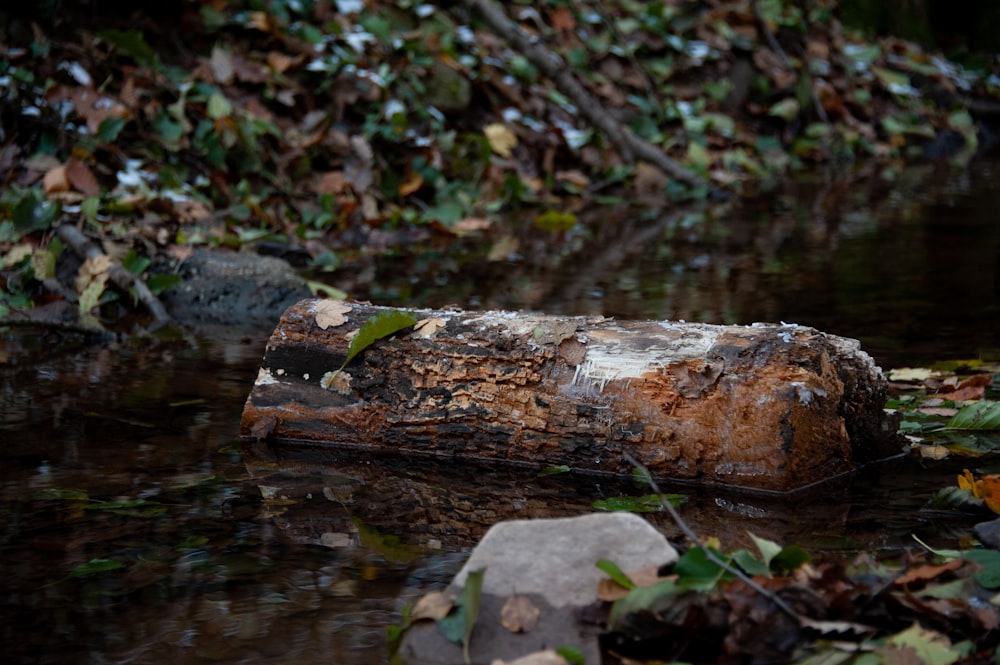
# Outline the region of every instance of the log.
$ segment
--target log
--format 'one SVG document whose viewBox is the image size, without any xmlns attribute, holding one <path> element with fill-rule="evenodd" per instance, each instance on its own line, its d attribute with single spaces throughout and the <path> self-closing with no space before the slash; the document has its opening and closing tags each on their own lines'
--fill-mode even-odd
<svg viewBox="0 0 1000 665">
<path fill-rule="evenodd" d="M 790 323 L 729 326 L 677 322 L 617 321 L 601 317 L 566 317 L 502 311 L 416 310 L 417 325 L 376 341 L 345 365 L 351 339 L 368 320 L 391 308 L 308 299 L 287 309 L 269 340 L 258 375 L 242 413 L 241 436 L 246 440 L 267 441 L 269 446 L 322 458 L 323 453 L 359 447 L 402 454 L 552 466 L 565 465 L 576 471 L 630 475 L 629 454 L 648 467 L 655 477 L 784 492 L 813 485 L 901 451 L 895 421 L 884 411 L 887 383 L 880 369 L 856 341 Z"/>
</svg>

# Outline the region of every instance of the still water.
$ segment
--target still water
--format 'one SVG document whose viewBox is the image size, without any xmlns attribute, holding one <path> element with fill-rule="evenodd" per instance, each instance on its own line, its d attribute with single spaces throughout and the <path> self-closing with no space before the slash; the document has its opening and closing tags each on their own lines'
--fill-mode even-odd
<svg viewBox="0 0 1000 665">
<path fill-rule="evenodd" d="M 267 333 L 104 342 L 72 335 L 0 328 L 0 571 L 0 661 L 47 663 L 382 663 L 385 629 L 420 592 L 445 585 L 477 538 L 496 520 L 517 517 L 570 515 L 589 510 L 594 499 L 639 492 L 631 485 L 569 475 L 538 479 L 523 472 L 429 464 L 356 455 L 335 467 L 317 468 L 242 447 L 236 437 L 242 405 L 255 375 Z M 794 321 L 860 339 L 884 368 L 998 353 L 1000 314 L 1000 164 L 985 162 L 964 173 L 918 169 L 785 187 L 739 206 L 666 215 L 602 210 L 581 216 L 581 229 L 556 235 L 532 227 L 530 215 L 492 229 L 481 237 L 361 259 L 336 277 L 356 297 L 412 306 L 520 307 L 542 311 L 721 322 Z M 952 480 L 962 461 L 931 464 L 902 459 L 867 470 L 845 482 L 788 501 L 680 488 L 691 497 L 682 511 L 698 532 L 720 536 L 725 547 L 740 545 L 746 529 L 832 557 L 863 549 L 893 550 L 909 545 L 911 534 L 949 547 L 976 521 L 921 509 L 928 496 Z M 677 530 L 657 513 L 649 517 L 673 538 Z"/>
</svg>

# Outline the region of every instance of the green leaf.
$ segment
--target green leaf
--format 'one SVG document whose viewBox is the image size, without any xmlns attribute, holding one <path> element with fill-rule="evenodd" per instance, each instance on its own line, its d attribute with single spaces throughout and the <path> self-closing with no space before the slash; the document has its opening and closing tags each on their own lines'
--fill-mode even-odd
<svg viewBox="0 0 1000 665">
<path fill-rule="evenodd" d="M 623 587 L 630 590 L 636 588 L 636 584 L 623 572 L 617 564 L 612 561 L 605 559 L 601 559 L 595 564 L 598 569 L 604 572 L 614 581 Z"/>
<path fill-rule="evenodd" d="M 986 401 L 980 401 L 965 406 L 947 422 L 946 427 L 952 429 L 979 430 L 1000 430 L 1000 402 Z"/>
<path fill-rule="evenodd" d="M 744 548 L 731 553 L 732 561 L 736 564 L 746 573 L 752 576 L 759 575 L 770 576 L 770 567 Z"/>
<path fill-rule="evenodd" d="M 982 569 L 975 573 L 973 577 L 979 584 L 988 589 L 993 589 L 1000 588 L 1000 551 L 992 550 L 969 550 L 961 553 L 961 556 L 982 566 Z"/>
<path fill-rule="evenodd" d="M 718 582 L 727 575 L 727 571 L 717 563 L 709 559 L 706 549 L 702 547 L 693 547 L 683 554 L 675 565 L 673 571 L 678 575 L 677 584 L 681 589 L 707 591 L 715 589 Z M 713 549 L 713 554 L 721 560 L 728 563 L 729 559 Z"/>
<path fill-rule="evenodd" d="M 795 545 L 790 545 L 784 547 L 772 560 L 769 567 L 773 571 L 787 574 L 799 568 L 810 561 L 811 557 L 802 547 Z"/>
<path fill-rule="evenodd" d="M 570 467 L 566 465 L 559 465 L 557 466 L 550 466 L 545 468 L 538 472 L 539 473 L 535 476 L 540 478 L 543 477 L 567 473 L 571 471 Z"/>
<path fill-rule="evenodd" d="M 628 615 L 641 610 L 655 611 L 658 607 L 666 602 L 672 602 L 681 590 L 675 579 L 664 579 L 646 587 L 638 587 L 632 590 L 624 597 L 614 602 L 608 617 L 608 626 L 614 631 Z"/>
<path fill-rule="evenodd" d="M 121 259 L 121 263 L 124 268 L 135 275 L 142 275 L 152 262 L 149 258 L 138 255 L 133 248 Z"/>
<path fill-rule="evenodd" d="M 536 217 L 534 221 L 534 227 L 551 232 L 569 231 L 577 225 L 577 218 L 575 214 L 571 212 L 563 212 L 555 210 L 548 210 Z"/>
<path fill-rule="evenodd" d="M 97 136 L 98 140 L 105 143 L 110 143 L 116 141 L 126 123 L 125 119 L 116 117 L 110 117 L 103 120 L 98 127 Z"/>
<path fill-rule="evenodd" d="M 798 101 L 794 98 L 789 97 L 774 104 L 768 111 L 768 115 L 781 118 L 786 121 L 790 122 L 797 118 L 800 112 L 800 106 Z"/>
<path fill-rule="evenodd" d="M 757 536 L 747 530 L 747 533 L 757 547 L 761 555 L 761 559 L 765 566 L 770 569 L 772 559 L 778 555 L 781 551 L 781 546 L 775 542 Z"/>
<path fill-rule="evenodd" d="M 103 572 L 119 569 L 124 567 L 123 563 L 113 560 L 96 558 L 77 566 L 69 573 L 69 577 L 81 577 Z"/>
<path fill-rule="evenodd" d="M 656 512 L 663 509 L 661 498 L 657 493 L 641 496 L 620 496 L 597 500 L 592 503 L 593 508 L 613 512 Z M 685 499 L 685 495 L 669 494 L 663 496 L 673 505 L 680 505 Z"/>
<path fill-rule="evenodd" d="M 885 647 L 893 647 L 897 649 L 913 649 L 915 661 L 926 665 L 951 665 L 967 655 L 954 647 L 949 638 L 945 635 L 932 630 L 925 629 L 915 622 L 911 627 L 887 638 Z"/>
<path fill-rule="evenodd" d="M 99 38 L 116 47 L 134 59 L 141 65 L 153 67 L 155 69 L 160 69 L 160 61 L 156 52 L 145 40 L 142 32 L 138 30 L 125 31 L 114 29 L 106 29 L 98 33 Z"/>
<path fill-rule="evenodd" d="M 154 295 L 157 295 L 180 284 L 182 280 L 181 276 L 176 274 L 157 274 L 149 276 L 147 282 L 147 286 Z"/>
<path fill-rule="evenodd" d="M 565 646 L 555 649 L 555 652 L 571 665 L 585 665 L 585 659 L 581 651 L 577 648 L 569 646 Z"/>
<path fill-rule="evenodd" d="M 480 568 L 467 574 L 465 585 L 456 602 L 456 608 L 448 615 L 437 622 L 438 629 L 444 637 L 450 641 L 462 644 L 465 663 L 470 664 L 469 650 L 470 638 L 476 622 L 478 618 L 483 580 L 487 568 Z"/>
<path fill-rule="evenodd" d="M 350 343 L 346 359 L 340 369 L 341 371 L 355 357 L 374 342 L 415 324 L 417 320 L 412 313 L 394 310 L 381 312 L 367 320 L 361 327 Z"/>
</svg>

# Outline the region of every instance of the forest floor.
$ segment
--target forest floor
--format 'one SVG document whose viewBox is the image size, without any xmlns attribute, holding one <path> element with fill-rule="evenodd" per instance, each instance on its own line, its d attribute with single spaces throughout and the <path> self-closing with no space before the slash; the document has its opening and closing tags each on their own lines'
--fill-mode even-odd
<svg viewBox="0 0 1000 665">
<path fill-rule="evenodd" d="M 119 328 L 124 314 L 144 310 L 156 323 L 169 318 L 156 297 L 182 280 L 181 267 L 197 246 L 277 254 L 316 278 L 312 290 L 341 297 L 337 279 L 359 255 L 400 251 L 419 238 L 452 239 L 482 233 L 509 211 L 520 211 L 538 228 L 561 234 L 579 227 L 581 212 L 615 201 L 668 210 L 689 201 L 719 200 L 763 190 L 784 179 L 876 163 L 889 167 L 913 160 L 945 161 L 958 168 L 997 143 L 1000 93 L 997 58 L 965 58 L 965 66 L 898 38 L 869 39 L 840 25 L 833 2 L 811 2 L 809 12 L 788 3 L 729 1 L 675 4 L 603 3 L 598 7 L 551 2 L 510 13 L 480 0 L 443 5 L 376 2 L 271 3 L 269 12 L 230 2 L 170 2 L 139 10 L 125 2 L 96 1 L 1 12 L 3 77 L 0 146 L 0 315 L 13 317 L 57 301 L 63 306 L 43 315 Z"/>
</svg>

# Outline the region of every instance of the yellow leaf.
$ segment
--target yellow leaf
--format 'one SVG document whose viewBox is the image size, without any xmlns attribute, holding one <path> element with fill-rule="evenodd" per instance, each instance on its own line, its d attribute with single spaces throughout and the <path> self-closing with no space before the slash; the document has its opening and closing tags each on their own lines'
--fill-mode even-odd
<svg viewBox="0 0 1000 665">
<path fill-rule="evenodd" d="M 519 143 L 517 137 L 511 130 L 501 123 L 493 123 L 486 126 L 483 131 L 493 151 L 502 157 L 509 158 L 512 150 Z"/>
</svg>

